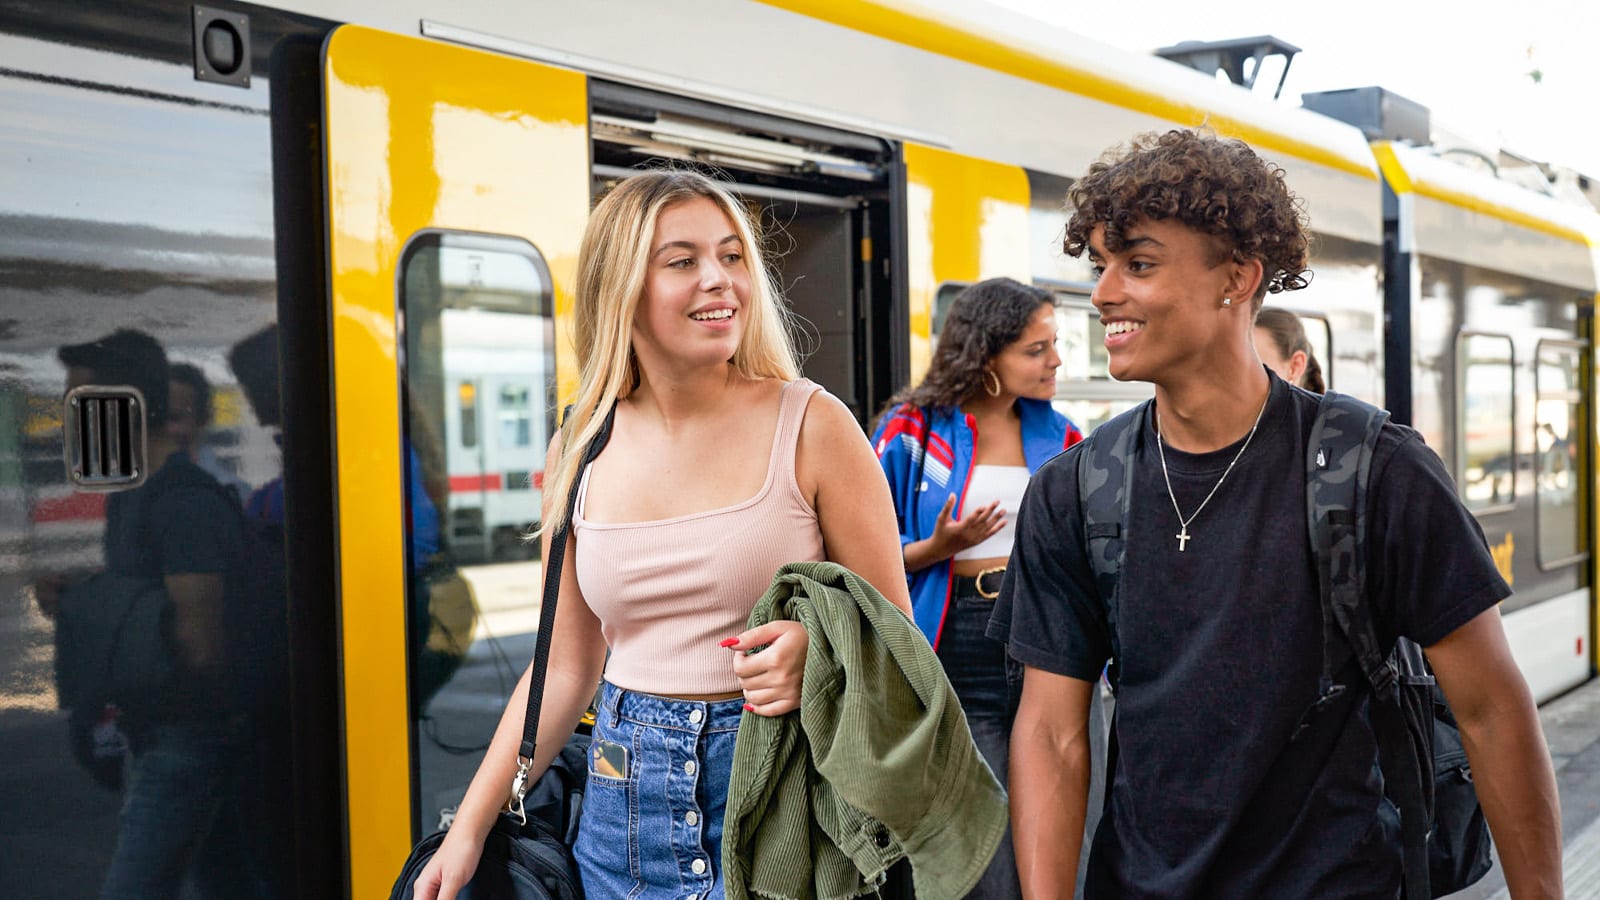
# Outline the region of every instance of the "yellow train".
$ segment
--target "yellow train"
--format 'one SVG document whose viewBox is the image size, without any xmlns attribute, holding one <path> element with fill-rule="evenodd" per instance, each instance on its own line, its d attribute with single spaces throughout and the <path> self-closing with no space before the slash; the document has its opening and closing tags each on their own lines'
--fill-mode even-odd
<svg viewBox="0 0 1600 900">
<path fill-rule="evenodd" d="M 0 1 L 0 590 L 0 806 L 7 814 L 0 873 L 33 898 L 95 897 L 118 839 L 118 795 L 98 787 L 70 754 L 55 620 L 39 584 L 82 577 L 104 565 L 108 510 L 143 484 L 142 454 L 173 439 L 141 418 L 143 396 L 105 378 L 63 403 L 77 348 L 124 328 L 144 334 L 210 384 L 169 398 L 209 395 L 209 416 L 191 416 L 185 444 L 269 534 L 252 545 L 272 587 L 268 632 L 250 637 L 272 675 L 239 780 L 255 783 L 185 820 L 240 814 L 265 896 L 382 898 L 415 837 L 447 819 L 532 642 L 538 564 L 513 558 L 541 486 L 544 439 L 577 377 L 566 342 L 577 244 L 591 199 L 646 159 L 714 167 L 763 216 L 789 298 L 808 325 L 806 371 L 866 418 L 927 364 L 944 301 L 964 283 L 1004 274 L 1054 288 L 1060 297 L 1060 407 L 1087 429 L 1148 390 L 1107 380 L 1088 266 L 1059 253 L 1065 189 L 1103 149 L 1140 131 L 1206 122 L 1283 166 L 1316 231 L 1313 286 L 1295 295 L 1334 388 L 1384 404 L 1419 429 L 1452 469 L 1517 594 L 1504 607 L 1516 655 L 1541 699 L 1589 679 L 1596 668 L 1593 313 L 1600 220 L 1572 187 L 1471 166 L 1376 117 L 1363 128 L 1250 93 L 1156 58 L 1126 54 L 984 5 L 953 0 L 700 0 L 689 7 L 638 0 L 502 4 L 484 0 L 291 0 L 267 5 Z"/>
</svg>

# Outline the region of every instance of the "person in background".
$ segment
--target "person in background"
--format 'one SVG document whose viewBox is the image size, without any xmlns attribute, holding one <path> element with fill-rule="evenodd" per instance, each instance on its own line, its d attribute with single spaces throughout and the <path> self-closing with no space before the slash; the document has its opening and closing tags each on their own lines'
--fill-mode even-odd
<svg viewBox="0 0 1600 900">
<path fill-rule="evenodd" d="M 797 710 L 809 638 L 800 622 L 778 621 L 747 631 L 743 626 L 780 565 L 826 559 L 850 568 L 910 615 L 891 498 L 857 422 L 841 402 L 798 375 L 779 296 L 761 257 L 761 244 L 740 201 L 705 177 L 686 171 L 649 171 L 624 179 L 593 210 L 581 242 L 574 303 L 576 359 L 581 373 L 573 407 L 549 447 L 543 523 L 544 559 L 573 487 L 579 491 L 567 547 L 531 781 L 543 774 L 601 685 L 581 827 L 574 850 L 587 897 L 723 898 L 720 845 L 735 738 L 741 715 L 776 716 Z M 451 900 L 472 876 L 515 772 L 529 682 L 525 672 L 443 843 L 414 884 L 418 900 Z M 580 472 L 580 459 L 614 408 L 610 440 L 590 467 Z"/>
<path fill-rule="evenodd" d="M 167 431 L 180 451 L 188 454 L 195 464 L 237 495 L 241 504 L 247 502 L 252 490 L 245 481 L 223 464 L 206 438 L 207 430 L 213 421 L 214 407 L 212 386 L 201 369 L 189 363 L 175 363 L 170 367 L 169 404 Z"/>
<path fill-rule="evenodd" d="M 1050 458 L 1083 438 L 1077 427 L 1052 407 L 1060 358 L 1056 349 L 1056 321 L 1052 294 L 1007 278 L 995 278 L 968 286 L 953 300 L 926 377 L 891 398 L 872 440 L 895 502 L 915 621 L 937 652 L 960 699 L 975 741 L 998 778 L 1005 784 L 1011 721 L 1020 684 L 1020 666 L 1008 671 L 1004 644 L 984 635 L 1011 551 L 1016 513 L 1032 473 Z M 1013 898 L 1019 894 L 1014 856 L 1007 836 L 972 898 Z"/>
<path fill-rule="evenodd" d="M 159 584 L 167 593 L 170 649 L 176 674 L 159 695 L 117 698 L 131 753 L 115 849 L 100 895 L 103 900 L 175 900 L 189 891 L 201 897 L 258 898 L 268 895 L 246 832 L 251 822 L 241 813 L 241 781 L 250 753 L 247 715 L 236 681 L 242 637 L 231 628 L 240 598 L 232 595 L 230 574 L 240 571 L 243 543 L 240 514 L 216 481 L 185 454 L 169 425 L 171 374 L 165 350 L 149 333 L 124 329 L 87 343 L 60 347 L 58 357 L 67 370 L 67 390 L 86 385 L 137 387 L 144 400 L 149 476 L 140 486 L 108 495 L 104 547 L 107 574 Z M 111 582 L 90 580 L 74 589 L 89 593 L 78 602 L 91 602 Z"/>
<path fill-rule="evenodd" d="M 1274 307 L 1265 307 L 1258 313 L 1253 334 L 1255 348 L 1261 362 L 1290 384 L 1319 394 L 1325 392 L 1326 386 L 1321 367 L 1307 338 L 1303 323 L 1298 315 L 1290 311 Z"/>
</svg>

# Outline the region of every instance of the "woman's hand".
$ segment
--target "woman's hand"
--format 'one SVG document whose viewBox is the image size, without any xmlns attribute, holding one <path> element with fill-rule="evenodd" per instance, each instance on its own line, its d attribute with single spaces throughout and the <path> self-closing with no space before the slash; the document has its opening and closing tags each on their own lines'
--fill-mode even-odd
<svg viewBox="0 0 1600 900">
<path fill-rule="evenodd" d="M 999 500 L 969 511 L 962 519 L 956 519 L 952 513 L 956 499 L 953 493 L 946 500 L 936 521 L 934 534 L 930 536 L 933 545 L 946 559 L 979 544 L 999 531 L 1005 523 L 1005 511 L 999 508 Z"/>
<path fill-rule="evenodd" d="M 802 623 L 781 619 L 746 631 L 721 643 L 734 653 L 733 668 L 746 699 L 745 709 L 762 716 L 777 716 L 799 708 L 805 663 L 809 644 L 809 637 Z"/>
<path fill-rule="evenodd" d="M 483 838 L 474 839 L 464 828 L 459 834 L 453 829 L 447 835 L 414 884 L 413 895 L 416 900 L 454 900 L 458 892 L 474 876 L 483 848 Z"/>
</svg>

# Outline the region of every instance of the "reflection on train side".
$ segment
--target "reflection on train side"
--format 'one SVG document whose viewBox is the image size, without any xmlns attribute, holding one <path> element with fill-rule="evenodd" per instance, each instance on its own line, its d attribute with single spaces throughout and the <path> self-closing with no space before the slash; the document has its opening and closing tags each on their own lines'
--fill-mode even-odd
<svg viewBox="0 0 1600 900">
<path fill-rule="evenodd" d="M 467 564 L 531 557 L 537 546 L 521 539 L 538 524 L 546 447 L 555 426 L 553 284 L 539 251 L 519 240 L 479 235 L 429 233 L 414 238 L 403 260 L 401 324 L 406 347 L 403 368 L 408 552 L 407 603 L 412 710 L 419 773 L 414 798 L 424 830 L 443 824 L 463 794 L 520 671 L 520 661 L 531 658 L 536 619 L 537 565 L 528 562 L 463 569 Z"/>
</svg>

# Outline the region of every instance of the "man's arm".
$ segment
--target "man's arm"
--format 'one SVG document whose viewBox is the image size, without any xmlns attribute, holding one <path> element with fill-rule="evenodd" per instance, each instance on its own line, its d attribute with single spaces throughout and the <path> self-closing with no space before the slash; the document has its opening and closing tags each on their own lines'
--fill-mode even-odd
<svg viewBox="0 0 1600 900">
<path fill-rule="evenodd" d="M 1532 696 L 1509 650 L 1497 606 L 1491 608 L 1424 650 L 1458 722 L 1478 795 L 1500 856 L 1512 897 L 1516 900 L 1540 900 L 1563 897 L 1560 807 L 1554 773 Z"/>
<path fill-rule="evenodd" d="M 163 580 L 171 600 L 172 616 L 172 636 L 181 660 L 190 670 L 200 670 L 222 664 L 222 611 L 224 584 L 221 574 L 175 574 L 165 576 Z"/>
<path fill-rule="evenodd" d="M 1093 683 L 1030 667 L 1025 668 L 1023 691 L 1010 740 L 1009 785 L 1014 848 L 1023 895 L 1028 900 L 1069 900 L 1073 897 L 1086 814 L 1091 765 L 1088 720 Z"/>
</svg>

